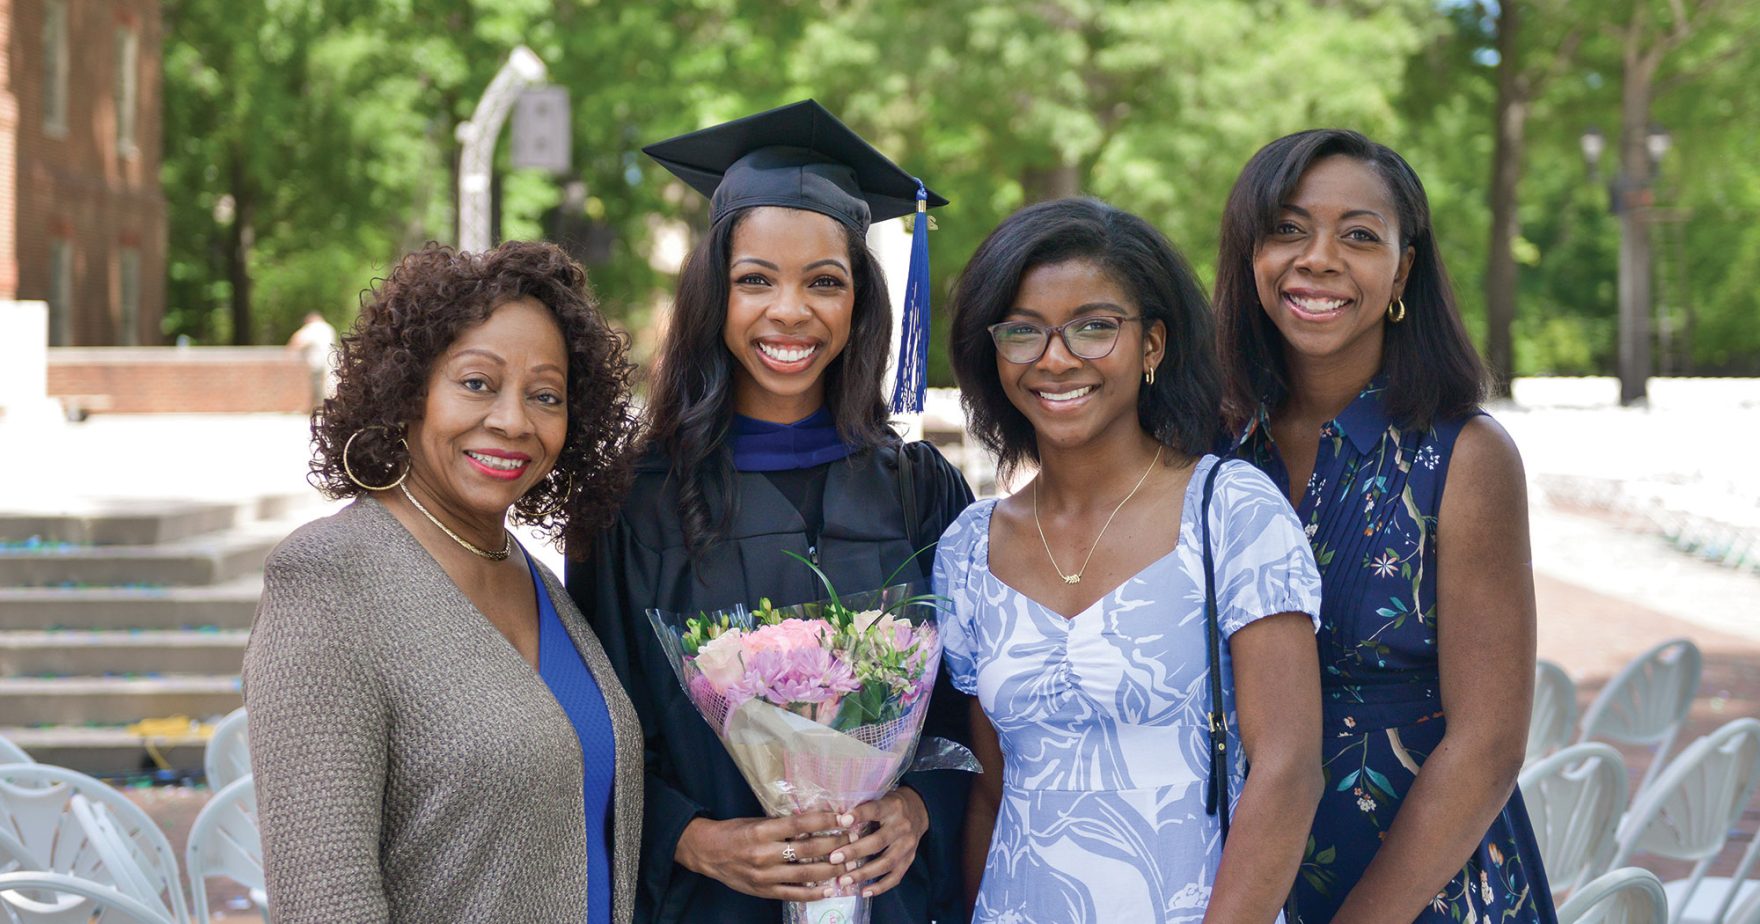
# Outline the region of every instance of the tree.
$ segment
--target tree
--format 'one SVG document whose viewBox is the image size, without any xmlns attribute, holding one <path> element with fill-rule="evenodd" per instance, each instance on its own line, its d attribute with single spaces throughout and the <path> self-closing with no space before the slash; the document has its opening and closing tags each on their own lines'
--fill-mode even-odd
<svg viewBox="0 0 1760 924">
<path fill-rule="evenodd" d="M 1560 0 L 1497 0 L 1494 9 L 1485 8 L 1485 15 L 1494 22 L 1496 64 L 1495 145 L 1491 160 L 1490 205 L 1490 236 L 1485 284 L 1487 358 L 1496 395 L 1508 398 L 1515 367 L 1512 327 L 1516 313 L 1518 259 L 1514 248 L 1521 235 L 1518 194 L 1524 167 L 1527 123 L 1534 99 L 1543 86 L 1571 64 L 1582 36 L 1580 25 L 1566 24 L 1562 41 L 1548 44 L 1555 49 L 1538 65 L 1530 64 L 1525 30 L 1526 8 L 1533 7 L 1542 18 L 1562 19 L 1566 4 Z"/>
</svg>

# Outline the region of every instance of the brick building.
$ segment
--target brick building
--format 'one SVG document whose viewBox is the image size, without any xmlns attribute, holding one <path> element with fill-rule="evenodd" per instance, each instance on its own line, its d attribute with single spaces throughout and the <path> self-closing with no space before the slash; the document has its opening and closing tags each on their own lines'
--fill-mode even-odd
<svg viewBox="0 0 1760 924">
<path fill-rule="evenodd" d="M 42 300 L 49 304 L 49 343 L 60 346 L 158 344 L 165 309 L 166 203 L 160 186 L 162 25 L 158 0 L 0 0 L 0 191 L 0 299 Z"/>
</svg>

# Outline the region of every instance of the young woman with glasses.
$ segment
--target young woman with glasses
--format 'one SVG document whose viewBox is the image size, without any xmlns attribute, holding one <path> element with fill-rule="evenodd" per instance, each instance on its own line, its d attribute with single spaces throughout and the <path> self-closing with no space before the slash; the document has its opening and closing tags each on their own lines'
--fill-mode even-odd
<svg viewBox="0 0 1760 924">
<path fill-rule="evenodd" d="M 1163 921 L 1213 915 L 1226 920 L 1275 920 L 1299 865 L 1306 834 L 1286 822 L 1310 814 L 1319 797 L 1319 684 L 1313 635 L 1320 603 L 1318 571 L 1299 526 L 1268 477 L 1246 465 L 1206 454 L 1217 443 L 1221 374 L 1211 350 L 1211 321 L 1205 298 L 1186 263 L 1150 224 L 1098 201 L 1072 198 L 1028 207 L 1007 220 L 978 248 L 954 296 L 952 357 L 973 432 L 1008 469 L 1038 469 L 1018 494 L 969 507 L 942 536 L 935 568 L 936 590 L 950 599 L 943 625 L 946 662 L 954 685 L 979 698 L 973 726 L 985 772 L 977 781 L 968 820 L 967 886 L 975 890 L 975 921 Z M 1213 561 L 1221 700 L 1214 742 L 1206 609 L 1206 534 Z M 1218 815 L 1205 811 L 1214 766 L 1228 786 Z"/>
</svg>

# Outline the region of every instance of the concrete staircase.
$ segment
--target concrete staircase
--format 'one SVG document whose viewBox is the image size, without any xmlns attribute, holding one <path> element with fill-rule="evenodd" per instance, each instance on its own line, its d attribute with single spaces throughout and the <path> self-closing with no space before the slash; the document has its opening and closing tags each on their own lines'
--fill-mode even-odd
<svg viewBox="0 0 1760 924">
<path fill-rule="evenodd" d="M 204 740 L 195 729 L 145 739 L 127 727 L 143 720 L 178 715 L 209 722 L 242 704 L 239 677 L 242 655 L 262 583 L 262 565 L 273 546 L 298 524 L 324 512 L 315 493 L 228 504 L 167 501 L 99 502 L 72 512 L 0 514 L 0 732 L 39 760 L 93 773 L 114 774 L 154 768 L 156 756 L 180 771 L 200 769 Z"/>
</svg>

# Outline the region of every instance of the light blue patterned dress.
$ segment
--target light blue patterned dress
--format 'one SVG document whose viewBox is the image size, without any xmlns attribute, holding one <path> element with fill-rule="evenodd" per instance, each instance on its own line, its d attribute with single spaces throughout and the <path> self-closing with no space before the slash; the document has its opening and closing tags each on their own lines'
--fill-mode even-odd
<svg viewBox="0 0 1760 924">
<path fill-rule="evenodd" d="M 941 537 L 934 572 L 936 590 L 952 601 L 941 622 L 946 662 L 954 686 L 977 696 L 997 731 L 1005 760 L 1003 795 L 975 914 L 981 924 L 1200 921 L 1221 854 L 1219 821 L 1204 812 L 1203 784 L 1208 773 L 1208 680 L 1203 611 L 1204 585 L 1199 518 L 1202 484 L 1216 457 L 1207 455 L 1197 464 L 1185 495 L 1176 547 L 1070 620 L 1003 583 L 989 570 L 989 530 L 995 499 L 968 507 Z M 1242 462 L 1231 462 L 1218 475 L 1210 513 L 1221 629 L 1225 636 L 1266 615 L 1300 611 L 1319 622 L 1320 578 L 1305 536 L 1291 508 L 1266 476 Z M 1225 705 L 1230 717 L 1231 793 L 1239 795 L 1244 768 L 1235 731 L 1231 663 L 1224 644 Z"/>
</svg>

